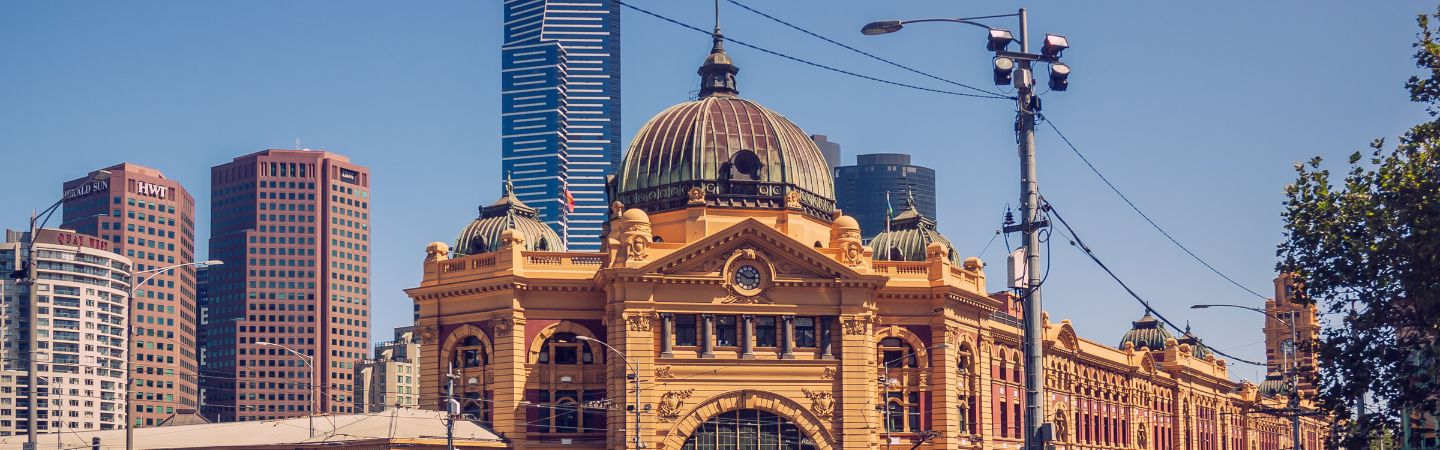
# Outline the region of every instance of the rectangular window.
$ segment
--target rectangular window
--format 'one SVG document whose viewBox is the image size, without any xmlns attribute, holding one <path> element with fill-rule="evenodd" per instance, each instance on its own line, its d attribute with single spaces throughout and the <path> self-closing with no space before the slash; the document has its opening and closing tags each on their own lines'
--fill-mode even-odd
<svg viewBox="0 0 1440 450">
<path fill-rule="evenodd" d="M 795 335 L 795 346 L 802 347 L 812 348 L 816 346 L 816 319 L 812 317 L 798 317 L 794 319 Z"/>
<path fill-rule="evenodd" d="M 715 317 L 715 333 L 717 346 L 737 346 L 737 317 L 733 315 L 721 315 Z"/>
<path fill-rule="evenodd" d="M 757 317 L 754 322 L 755 330 L 755 341 L 757 346 L 762 347 L 772 347 L 776 346 L 776 317 Z"/>
<path fill-rule="evenodd" d="M 674 316 L 675 341 L 675 345 L 682 346 L 695 346 L 697 341 L 697 319 L 696 315 L 690 314 L 678 314 Z"/>
</svg>

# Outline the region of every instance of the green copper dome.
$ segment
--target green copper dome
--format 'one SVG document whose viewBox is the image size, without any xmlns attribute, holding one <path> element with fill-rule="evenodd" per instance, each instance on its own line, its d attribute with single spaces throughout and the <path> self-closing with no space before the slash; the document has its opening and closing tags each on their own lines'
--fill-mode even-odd
<svg viewBox="0 0 1440 450">
<path fill-rule="evenodd" d="M 1257 394 L 1263 397 L 1289 396 L 1291 392 L 1289 384 L 1281 373 L 1269 373 L 1261 384 L 1257 388 Z"/>
<path fill-rule="evenodd" d="M 525 240 L 522 247 L 526 250 L 537 251 L 566 251 L 565 243 L 549 226 L 540 220 L 536 210 L 526 205 L 514 196 L 513 187 L 507 177 L 502 197 L 491 205 L 481 207 L 479 216 L 461 231 L 453 247 L 456 256 L 473 255 L 497 250 L 502 247 L 501 234 L 509 228 L 523 233 Z"/>
<path fill-rule="evenodd" d="M 1206 346 L 1201 343 L 1199 338 L 1191 333 L 1187 322 L 1185 333 L 1178 339 L 1178 343 L 1183 344 L 1189 344 L 1192 349 L 1192 354 L 1195 358 L 1204 359 L 1211 355 L 1211 353 Z"/>
<path fill-rule="evenodd" d="M 816 145 L 802 129 L 781 115 L 752 101 L 739 98 L 734 76 L 738 71 L 724 51 L 718 29 L 712 50 L 699 72 L 702 79 L 699 99 L 672 106 L 650 119 L 633 138 L 611 188 L 613 198 L 626 205 L 651 213 L 684 208 L 700 204 L 714 208 L 798 209 L 809 216 L 830 220 L 835 204 L 831 169 Z"/>
<path fill-rule="evenodd" d="M 890 220 L 888 229 L 878 234 L 870 240 L 869 244 L 877 261 L 925 261 L 927 257 L 927 247 L 932 243 L 938 242 L 944 245 L 947 257 L 952 263 L 956 263 L 957 254 L 949 240 L 937 231 L 936 222 L 920 213 L 915 207 L 913 195 L 907 195 L 908 208 Z"/>
<path fill-rule="evenodd" d="M 1143 317 L 1136 321 L 1132 322 L 1132 328 L 1125 333 L 1117 347 L 1123 349 L 1126 342 L 1131 343 L 1136 349 L 1145 348 L 1155 351 L 1164 349 L 1166 341 L 1174 337 L 1163 326 L 1159 321 L 1147 312 Z"/>
</svg>

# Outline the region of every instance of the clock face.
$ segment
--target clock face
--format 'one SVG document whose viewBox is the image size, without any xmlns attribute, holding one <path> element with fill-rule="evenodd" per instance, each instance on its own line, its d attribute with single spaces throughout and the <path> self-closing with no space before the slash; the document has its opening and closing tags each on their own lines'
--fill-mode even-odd
<svg viewBox="0 0 1440 450">
<path fill-rule="evenodd" d="M 744 265 L 735 270 L 733 282 L 736 286 L 742 289 L 749 290 L 753 290 L 759 288 L 760 284 L 760 273 L 758 269 L 750 265 Z"/>
</svg>

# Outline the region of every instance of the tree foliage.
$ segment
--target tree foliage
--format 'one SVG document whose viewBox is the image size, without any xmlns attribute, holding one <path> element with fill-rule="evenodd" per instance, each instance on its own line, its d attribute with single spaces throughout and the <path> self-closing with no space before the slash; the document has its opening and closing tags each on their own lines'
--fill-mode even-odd
<svg viewBox="0 0 1440 450">
<path fill-rule="evenodd" d="M 1318 303 L 1322 311 L 1343 319 L 1330 322 L 1317 345 L 1321 369 L 1319 400 L 1324 407 L 1349 420 L 1344 428 L 1348 448 L 1362 448 L 1367 435 L 1390 426 L 1403 410 L 1434 415 L 1440 412 L 1440 374 L 1440 257 L 1440 119 L 1440 48 L 1429 25 L 1432 17 L 1440 19 L 1439 8 L 1434 16 L 1418 15 L 1420 31 L 1414 59 L 1425 75 L 1412 77 L 1406 84 L 1413 101 L 1425 104 L 1432 120 L 1413 127 L 1388 146 L 1383 139 L 1374 141 L 1368 150 L 1351 154 L 1344 177 L 1333 177 L 1318 157 L 1296 166 L 1297 182 L 1286 188 L 1285 241 L 1278 246 L 1278 270 L 1297 275 L 1296 301 Z M 1356 414 L 1362 400 L 1367 398 L 1370 411 L 1363 415 Z"/>
</svg>

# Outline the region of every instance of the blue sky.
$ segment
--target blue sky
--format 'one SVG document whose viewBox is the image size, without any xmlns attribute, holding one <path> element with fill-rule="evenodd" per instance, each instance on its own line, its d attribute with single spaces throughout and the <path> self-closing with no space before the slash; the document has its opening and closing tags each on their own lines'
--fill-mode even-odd
<svg viewBox="0 0 1440 450">
<path fill-rule="evenodd" d="M 499 195 L 499 1 L 0 2 L 0 145 L 10 208 L 0 225 L 20 229 L 31 207 L 44 207 L 58 195 L 62 181 L 123 160 L 151 166 L 182 182 L 197 197 L 199 255 L 208 237 L 208 167 L 263 148 L 321 147 L 347 155 L 373 170 L 373 327 L 378 341 L 410 317 L 410 303 L 401 290 L 418 282 L 425 243 L 451 240 L 477 209 Z M 989 63 L 980 29 L 942 24 L 918 24 L 887 36 L 862 37 L 859 26 L 878 19 L 986 15 L 1030 8 L 1032 35 L 1063 33 L 1073 44 L 1064 57 L 1074 70 L 1069 91 L 1044 95 L 1045 114 L 1128 196 L 1183 243 L 1249 288 L 1268 293 L 1281 226 L 1282 187 L 1293 180 L 1292 164 L 1319 153 L 1336 162 L 1376 138 L 1395 135 L 1425 118 L 1422 108 L 1409 102 L 1401 83 L 1415 71 L 1411 58 L 1415 14 L 1434 9 L 1424 2 L 1011 2 L 746 0 L 746 4 L 847 44 L 953 80 L 989 88 Z M 911 91 L 812 68 L 731 44 L 742 95 L 776 109 L 806 130 L 842 143 L 847 162 L 860 152 L 907 152 L 938 171 L 940 228 L 964 255 L 977 255 L 991 238 L 1007 203 L 1016 204 L 1018 167 L 1011 135 L 1012 106 L 1006 102 Z M 1209 272 L 1165 240 L 1105 187 L 1047 128 L 1038 136 L 1040 188 L 1104 260 L 1171 319 L 1189 322 L 1212 346 L 1262 361 L 1261 316 L 1241 311 L 1189 311 L 1188 304 L 1260 301 Z M 697 89 L 696 68 L 710 45 L 703 35 L 625 9 L 623 16 L 623 124 L 627 138 L 651 116 Z M 1053 320 L 1072 319 L 1083 337 L 1112 345 L 1141 311 L 1137 304 L 1063 239 L 1056 239 L 1044 300 Z M 727 3 L 721 17 L 727 36 L 854 72 L 941 89 L 952 87 L 890 67 L 796 32 Z M 712 22 L 710 2 L 634 0 L 636 5 L 704 28 Z M 992 290 L 1003 283 L 1004 242 L 996 241 L 983 256 L 991 265 Z M 1238 365 L 1232 373 L 1252 377 L 1262 370 Z"/>
</svg>

